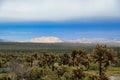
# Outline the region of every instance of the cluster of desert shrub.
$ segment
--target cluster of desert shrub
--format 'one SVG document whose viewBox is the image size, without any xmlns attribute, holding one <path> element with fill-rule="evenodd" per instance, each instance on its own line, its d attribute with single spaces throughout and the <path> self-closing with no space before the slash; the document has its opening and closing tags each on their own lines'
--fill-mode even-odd
<svg viewBox="0 0 120 80">
<path fill-rule="evenodd" d="M 109 78 L 106 73 L 108 71 L 108 67 L 110 66 L 114 66 L 118 63 L 120 63 L 119 59 L 117 55 L 117 52 L 110 48 L 109 48 L 105 45 L 96 45 L 92 52 L 88 52 L 87 50 L 83 49 L 74 49 L 70 52 L 72 53 L 52 54 L 54 53 L 45 52 L 41 54 L 39 54 L 34 51 L 29 54 L 18 54 L 12 53 L 14 54 L 7 52 L 10 54 L 6 54 L 2 53 L 0 55 L 0 76 L 0 80 L 109 80 Z"/>
</svg>

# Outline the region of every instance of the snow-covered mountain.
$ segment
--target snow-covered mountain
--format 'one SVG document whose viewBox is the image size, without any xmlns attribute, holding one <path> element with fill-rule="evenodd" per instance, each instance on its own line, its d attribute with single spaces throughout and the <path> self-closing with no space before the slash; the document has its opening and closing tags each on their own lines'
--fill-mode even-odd
<svg viewBox="0 0 120 80">
<path fill-rule="evenodd" d="M 62 40 L 56 37 L 49 36 L 51 37 L 42 37 L 34 38 L 30 40 L 28 40 L 28 42 L 32 42 L 41 43 L 57 43 L 64 42 Z"/>
<path fill-rule="evenodd" d="M 116 46 L 120 46 L 120 41 L 118 40 L 112 39 L 98 38 L 82 38 L 74 40 L 63 40 L 57 37 L 49 36 L 45 36 L 47 37 L 42 37 L 34 38 L 29 40 L 23 41 L 12 41 L 1 39 L 0 38 L 0 42 L 24 42 L 37 43 L 80 43 L 91 44 L 95 44 L 100 43 L 109 45 L 113 46 L 111 45 Z"/>
<path fill-rule="evenodd" d="M 120 41 L 116 40 L 109 39 L 101 38 L 79 38 L 81 39 L 72 40 L 68 40 L 68 42 L 79 43 L 108 43 L 113 42 L 120 43 Z"/>
</svg>

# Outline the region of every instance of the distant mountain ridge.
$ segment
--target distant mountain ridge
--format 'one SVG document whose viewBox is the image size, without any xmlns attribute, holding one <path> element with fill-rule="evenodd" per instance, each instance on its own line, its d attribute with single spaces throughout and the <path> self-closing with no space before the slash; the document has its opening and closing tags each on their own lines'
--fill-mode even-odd
<svg viewBox="0 0 120 80">
<path fill-rule="evenodd" d="M 6 40 L 2 39 L 0 39 L 0 42 L 6 42 Z"/>
<path fill-rule="evenodd" d="M 0 39 L 0 42 L 14 42 L 16 41 L 12 41 L 4 39 Z"/>
<path fill-rule="evenodd" d="M 112 40 L 103 38 L 82 38 L 75 40 L 61 40 L 60 38 L 51 36 L 46 36 L 48 37 L 42 37 L 34 38 L 29 40 L 23 41 L 13 41 L 2 39 L 0 39 L 0 42 L 18 42 L 23 43 L 21 42 L 28 43 L 78 43 L 91 44 L 106 44 L 112 46 L 112 45 L 115 46 L 120 46 L 120 41 L 116 40 Z"/>
<path fill-rule="evenodd" d="M 56 37 L 51 36 L 49 37 L 42 37 L 34 38 L 30 40 L 26 41 L 28 42 L 32 42 L 41 43 L 60 43 L 64 41 L 62 40 L 61 39 Z"/>
<path fill-rule="evenodd" d="M 68 40 L 67 42 L 80 43 L 104 43 L 115 42 L 119 43 L 120 41 L 110 39 L 100 38 L 79 38 L 81 39 L 73 40 Z"/>
</svg>

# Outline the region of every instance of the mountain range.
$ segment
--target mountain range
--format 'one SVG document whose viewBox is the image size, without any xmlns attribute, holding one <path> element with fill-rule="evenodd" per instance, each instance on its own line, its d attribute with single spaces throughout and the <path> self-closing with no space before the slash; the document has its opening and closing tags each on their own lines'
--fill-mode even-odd
<svg viewBox="0 0 120 80">
<path fill-rule="evenodd" d="M 112 45 L 116 45 L 120 46 L 120 41 L 116 40 L 112 40 L 103 38 L 82 38 L 75 40 L 61 40 L 61 39 L 57 37 L 50 36 L 44 37 L 45 36 L 41 37 L 35 38 L 29 40 L 19 41 L 9 41 L 11 40 L 0 39 L 0 42 L 23 42 L 36 43 L 88 43 L 90 44 L 103 43 Z"/>
<path fill-rule="evenodd" d="M 4 39 L 0 39 L 0 42 L 9 42 L 9 41 Z"/>
</svg>

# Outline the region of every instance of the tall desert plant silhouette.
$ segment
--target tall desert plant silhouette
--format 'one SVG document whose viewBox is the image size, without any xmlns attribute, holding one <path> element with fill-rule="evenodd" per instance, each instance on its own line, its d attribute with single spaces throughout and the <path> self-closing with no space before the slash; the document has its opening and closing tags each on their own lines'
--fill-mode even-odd
<svg viewBox="0 0 120 80">
<path fill-rule="evenodd" d="M 110 64 L 111 63 L 115 61 L 115 56 L 114 58 L 115 51 L 114 50 L 109 48 L 105 45 L 98 45 L 100 44 L 96 45 L 95 49 L 93 51 L 93 58 L 95 59 L 95 63 L 98 62 L 99 66 L 99 75 L 101 80 L 104 80 L 104 74 L 103 76 L 104 72 Z"/>
</svg>

